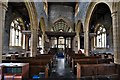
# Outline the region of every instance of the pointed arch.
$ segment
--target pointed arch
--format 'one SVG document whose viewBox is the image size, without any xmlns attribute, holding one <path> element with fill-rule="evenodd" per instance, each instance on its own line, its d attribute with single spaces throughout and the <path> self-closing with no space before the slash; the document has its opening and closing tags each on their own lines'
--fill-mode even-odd
<svg viewBox="0 0 120 80">
<path fill-rule="evenodd" d="M 61 20 L 65 21 L 68 26 L 69 26 L 71 31 L 73 31 L 73 26 L 71 25 L 73 25 L 71 21 L 68 19 L 64 17 L 60 17 L 56 19 L 52 22 L 52 25 L 56 22 L 60 20 Z"/>
<path fill-rule="evenodd" d="M 89 55 L 90 46 L 89 42 L 90 44 L 89 40 L 90 39 L 89 36 L 90 29 L 89 31 L 90 27 L 90 23 L 91 19 L 96 7 L 97 7 L 97 5 L 101 4 L 101 3 L 108 7 L 111 14 L 112 10 L 113 12 L 112 5 L 114 3 L 110 3 L 105 1 L 100 1 L 96 2 L 91 2 L 89 5 L 86 13 L 87 13 L 85 17 L 84 27 L 85 25 L 84 30 L 84 36 L 85 40 L 84 38 L 85 42 L 84 40 L 85 44 L 84 46 L 86 55 Z"/>
<path fill-rule="evenodd" d="M 40 25 L 42 32 L 45 32 L 46 31 L 46 27 L 44 17 L 41 17 L 40 20 Z"/>
<path fill-rule="evenodd" d="M 78 20 L 76 26 L 75 31 L 81 33 L 83 32 L 83 25 L 81 21 L 82 20 Z"/>
<path fill-rule="evenodd" d="M 31 25 L 31 29 L 38 29 L 38 23 L 37 14 L 34 2 L 30 1 L 32 2 L 28 2 L 27 0 L 24 0 L 25 2 L 26 7 L 28 11 L 29 16 Z"/>
<path fill-rule="evenodd" d="M 53 30 L 56 31 L 60 31 L 69 32 L 70 26 L 66 23 L 67 22 L 62 19 L 57 20 L 56 22 L 54 22 L 53 26 Z"/>
<path fill-rule="evenodd" d="M 38 27 L 39 29 L 38 23 L 39 25 L 37 17 L 37 12 L 35 11 L 37 11 L 35 7 L 34 1 L 29 2 L 28 0 L 24 0 L 25 2 L 26 8 L 27 8 L 30 20 L 31 32 L 31 45 L 30 43 L 31 47 L 31 51 L 29 52 L 31 52 L 30 56 L 36 56 L 37 51 L 37 47 L 38 35 Z"/>
<path fill-rule="evenodd" d="M 98 4 L 103 3 L 108 6 L 111 12 L 113 11 L 112 6 L 113 5 L 107 2 L 103 2 L 99 1 L 101 2 L 91 2 L 87 10 L 87 12 L 84 25 L 86 26 L 84 30 L 89 31 L 89 28 L 90 20 L 92 16 L 93 12 L 95 8 Z"/>
</svg>

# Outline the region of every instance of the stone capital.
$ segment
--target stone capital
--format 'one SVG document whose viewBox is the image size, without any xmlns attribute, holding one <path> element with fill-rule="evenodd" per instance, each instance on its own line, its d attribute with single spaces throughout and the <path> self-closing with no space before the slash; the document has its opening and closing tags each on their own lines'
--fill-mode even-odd
<svg viewBox="0 0 120 80">
<path fill-rule="evenodd" d="M 0 6 L 0 8 L 1 6 L 3 10 L 7 11 L 8 6 L 7 3 L 8 2 L 2 2 Z"/>
<path fill-rule="evenodd" d="M 118 13 L 119 12 L 115 11 L 111 13 L 111 17 L 114 17 L 118 15 Z"/>
</svg>

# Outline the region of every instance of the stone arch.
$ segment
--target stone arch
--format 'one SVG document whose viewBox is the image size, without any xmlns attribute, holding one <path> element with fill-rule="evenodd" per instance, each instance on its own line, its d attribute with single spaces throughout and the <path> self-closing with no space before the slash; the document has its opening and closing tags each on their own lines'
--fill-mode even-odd
<svg viewBox="0 0 120 80">
<path fill-rule="evenodd" d="M 75 30 L 76 32 L 80 32 L 83 31 L 83 25 L 80 19 L 79 21 L 78 19 Z"/>
<path fill-rule="evenodd" d="M 36 5 L 32 2 L 27 2 L 27 0 L 24 0 L 25 2 L 26 7 L 28 11 L 29 16 L 31 25 L 31 29 L 37 29 L 38 27 L 38 23 L 37 14 L 35 6 Z"/>
<path fill-rule="evenodd" d="M 30 20 L 32 30 L 34 28 L 38 28 L 38 25 L 37 14 L 34 2 L 35 1 L 31 0 L 30 2 L 27 0 L 23 0 L 23 1 L 25 4 L 26 8 L 27 8 Z M 6 4 L 8 5 L 9 0 L 8 0 Z M 22 2 L 22 1 L 21 0 L 21 2 Z M 36 25 L 36 26 L 35 27 L 35 25 Z"/>
<path fill-rule="evenodd" d="M 21 21 L 23 26 L 20 28 L 23 30 L 25 30 L 25 25 L 22 23 L 24 23 L 22 18 L 20 17 L 17 17 L 13 18 L 13 19 L 10 23 L 14 20 L 19 19 L 20 21 L 20 23 Z M 11 26 L 10 25 L 10 27 L 11 27 Z"/>
<path fill-rule="evenodd" d="M 58 18 L 52 22 L 52 25 L 56 22 L 60 20 L 60 19 L 65 21 L 72 31 L 73 31 L 73 26 L 71 25 L 74 25 L 70 23 L 73 23 L 68 19 L 64 17 L 60 17 Z"/>
<path fill-rule="evenodd" d="M 97 24 L 95 27 L 94 33 L 95 31 L 95 34 L 98 30 L 100 26 L 104 26 L 102 27 L 106 29 L 106 27 L 101 24 Z"/>
<path fill-rule="evenodd" d="M 22 6 L 24 6 L 24 8 L 27 8 L 25 9 L 27 11 L 27 14 L 29 18 L 28 23 L 30 19 L 30 25 L 32 29 L 33 30 L 35 29 L 37 31 L 37 25 L 38 23 L 37 23 L 37 17 L 36 16 L 38 15 L 36 14 L 35 7 L 34 7 L 34 3 L 31 2 L 27 2 L 28 1 L 22 0 L 22 2 L 12 2 L 9 0 L 6 2 L 7 6 L 9 8 L 9 2 L 10 2 L 10 4 L 13 3 L 14 6 L 16 6 L 16 5 L 14 5 L 14 3 L 19 4 L 19 3 L 23 4 Z M 17 12 L 16 10 L 14 10 L 15 12 L 14 13 L 11 11 L 12 14 L 11 16 L 8 15 L 8 17 L 7 18 L 10 17 L 8 20 L 9 21 L 9 23 L 8 22 L 6 27 L 9 27 L 13 19 L 14 20 L 15 18 L 20 17 L 22 18 L 22 17 L 19 12 Z M 4 44 L 4 47 L 5 47 L 4 51 L 7 49 L 7 50 L 9 50 L 10 48 L 9 48 L 9 41 L 10 41 L 9 35 L 10 36 L 10 29 L 7 28 L 8 30 L 7 30 L 7 34 L 6 35 L 4 35 L 6 37 L 3 39 L 8 40 L 5 42 L 4 43 L 6 43 L 6 44 Z M 5 21 L 5 24 L 7 21 Z M 6 32 L 5 30 L 4 32 Z M 7 51 L 8 54 L 8 51 Z M 35 28 L 33 29 L 33 28 Z M 18 50 L 18 51 L 20 51 Z M 30 6 L 31 5 L 31 6 Z M 11 7 L 10 7 L 11 8 Z M 16 8 L 17 9 L 17 8 Z M 9 10 L 9 9 L 8 9 Z M 31 9 L 31 10 L 30 9 Z M 8 13 L 9 14 L 9 13 Z M 6 14 L 7 15 L 7 14 Z M 6 20 L 6 19 L 5 20 Z M 33 31 L 32 31 L 33 32 Z M 6 39 L 7 38 L 7 39 Z"/>
<path fill-rule="evenodd" d="M 85 42 L 84 40 L 84 46 L 86 55 L 89 55 L 89 32 L 90 22 L 95 9 L 97 5 L 101 4 L 102 3 L 105 5 L 107 5 L 110 11 L 110 14 L 113 10 L 112 5 L 114 3 L 110 3 L 105 1 L 100 1 L 98 2 L 91 2 L 88 7 L 87 12 L 85 19 L 84 26 L 85 26 L 84 29 L 84 38 Z"/>
<path fill-rule="evenodd" d="M 95 8 L 98 4 L 103 3 L 108 6 L 111 12 L 113 11 L 112 4 L 111 4 L 107 2 L 103 2 L 99 1 L 100 2 L 91 2 L 88 8 L 86 16 L 84 25 L 87 27 L 83 30 L 89 31 L 89 25 L 92 14 Z"/>
<path fill-rule="evenodd" d="M 38 33 L 39 25 L 38 27 L 39 24 L 38 23 L 37 14 L 35 6 L 34 1 L 29 2 L 26 0 L 24 0 L 26 7 L 27 8 L 30 20 L 31 32 L 31 51 L 29 52 L 31 52 L 30 56 L 36 56 L 37 50 L 37 43 L 38 37 Z"/>
<path fill-rule="evenodd" d="M 79 48 L 76 50 L 83 49 L 84 49 L 84 43 L 83 30 L 83 25 L 81 21 L 82 20 L 78 20 L 76 24 L 75 30 L 78 44 L 77 48 Z"/>
<path fill-rule="evenodd" d="M 40 26 L 43 33 L 46 31 L 46 27 L 44 17 L 41 17 L 40 20 Z"/>
<path fill-rule="evenodd" d="M 64 20 L 62 19 L 61 19 L 57 20 L 57 21 L 53 23 L 53 27 L 52 27 L 54 31 L 61 31 L 59 30 L 63 31 L 68 32 L 70 31 L 70 27 L 68 23 Z M 63 24 L 61 27 L 60 24 Z"/>
</svg>

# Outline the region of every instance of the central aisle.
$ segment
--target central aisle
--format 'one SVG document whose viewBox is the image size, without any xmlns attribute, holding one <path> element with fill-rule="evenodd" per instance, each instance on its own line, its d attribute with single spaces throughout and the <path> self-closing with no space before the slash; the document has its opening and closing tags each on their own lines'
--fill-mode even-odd
<svg viewBox="0 0 120 80">
<path fill-rule="evenodd" d="M 76 80 L 76 77 L 73 73 L 71 69 L 67 63 L 66 62 L 64 57 L 57 57 L 55 63 L 54 64 L 54 68 L 53 66 L 52 71 L 50 77 L 51 78 L 52 78 L 56 80 L 55 78 L 57 78 L 61 80 L 65 80 L 65 78 L 68 78 L 72 80 Z"/>
</svg>

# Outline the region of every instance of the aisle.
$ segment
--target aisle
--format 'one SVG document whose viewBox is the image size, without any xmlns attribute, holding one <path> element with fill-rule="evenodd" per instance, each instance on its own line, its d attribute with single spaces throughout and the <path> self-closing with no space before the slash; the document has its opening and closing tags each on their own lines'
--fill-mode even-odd
<svg viewBox="0 0 120 80">
<path fill-rule="evenodd" d="M 77 80 L 74 78 L 76 78 L 72 71 L 68 65 L 65 61 L 65 58 L 58 57 L 60 58 L 56 58 L 56 62 L 54 64 L 54 68 L 53 66 L 52 72 L 50 76 L 50 78 L 52 78 L 56 80 L 58 78 L 60 80 L 65 80 L 65 78 L 69 78 L 69 80 Z"/>
</svg>

